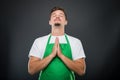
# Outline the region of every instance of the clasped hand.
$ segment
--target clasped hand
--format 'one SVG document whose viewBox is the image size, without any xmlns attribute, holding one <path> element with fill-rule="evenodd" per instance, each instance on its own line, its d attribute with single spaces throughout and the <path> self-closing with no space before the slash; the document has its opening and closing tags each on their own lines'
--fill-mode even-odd
<svg viewBox="0 0 120 80">
<path fill-rule="evenodd" d="M 51 56 L 52 55 L 53 57 L 57 56 L 60 57 L 62 55 L 59 43 L 59 41 L 58 36 L 55 40 L 55 42 L 52 52 Z"/>
</svg>

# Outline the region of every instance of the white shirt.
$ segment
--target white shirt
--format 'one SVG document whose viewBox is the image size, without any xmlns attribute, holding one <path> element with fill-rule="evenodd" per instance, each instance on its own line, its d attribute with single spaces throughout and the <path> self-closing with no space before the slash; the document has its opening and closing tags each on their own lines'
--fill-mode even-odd
<svg viewBox="0 0 120 80">
<path fill-rule="evenodd" d="M 50 35 L 51 34 L 45 36 L 41 37 L 40 37 L 36 39 L 35 40 L 31 48 L 28 56 L 30 57 L 31 56 L 37 57 L 41 59 L 43 58 L 44 54 L 48 39 Z M 66 34 L 69 41 L 71 48 L 73 61 L 74 60 L 81 58 L 85 58 L 87 56 L 85 56 L 81 41 L 78 39 L 74 37 L 70 36 Z M 56 37 L 60 38 L 59 39 L 59 43 L 67 43 L 65 36 L 65 35 L 62 36 L 51 36 L 51 38 L 49 44 L 54 43 L 55 43 L 55 41 Z"/>
</svg>

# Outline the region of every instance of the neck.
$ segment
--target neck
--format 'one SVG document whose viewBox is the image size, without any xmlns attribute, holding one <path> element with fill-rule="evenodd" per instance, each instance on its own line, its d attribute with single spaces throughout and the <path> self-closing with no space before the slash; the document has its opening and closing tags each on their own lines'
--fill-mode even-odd
<svg viewBox="0 0 120 80">
<path fill-rule="evenodd" d="M 54 36 L 60 36 L 64 35 L 64 28 L 52 28 L 52 30 L 51 34 Z"/>
</svg>

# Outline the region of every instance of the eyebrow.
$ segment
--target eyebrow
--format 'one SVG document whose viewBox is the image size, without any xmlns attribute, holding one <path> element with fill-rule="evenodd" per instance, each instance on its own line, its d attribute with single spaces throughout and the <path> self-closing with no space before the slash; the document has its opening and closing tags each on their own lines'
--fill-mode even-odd
<svg viewBox="0 0 120 80">
<path fill-rule="evenodd" d="M 62 15 L 64 15 L 64 13 L 59 13 Z M 52 15 L 56 14 L 57 13 L 52 13 Z"/>
</svg>

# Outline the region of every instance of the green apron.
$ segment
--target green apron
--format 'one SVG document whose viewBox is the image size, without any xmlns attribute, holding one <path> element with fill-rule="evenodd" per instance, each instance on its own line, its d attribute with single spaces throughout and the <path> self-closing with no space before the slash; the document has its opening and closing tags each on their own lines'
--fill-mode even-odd
<svg viewBox="0 0 120 80">
<path fill-rule="evenodd" d="M 68 68 L 59 57 L 56 56 L 53 60 L 52 58 L 52 60 L 45 69 L 42 70 L 39 76 L 39 80 L 75 80 L 74 73 L 69 69 Z M 65 34 L 65 39 L 66 37 L 67 44 L 60 44 L 60 48 L 62 53 L 63 53 L 63 55 L 72 60 L 72 55 L 71 48 L 67 37 Z M 45 51 L 43 58 L 44 58 L 50 55 L 52 51 L 54 44 L 55 43 L 49 44 L 51 36 L 51 34 L 48 39 L 47 45 Z"/>
</svg>

